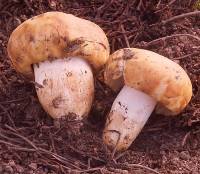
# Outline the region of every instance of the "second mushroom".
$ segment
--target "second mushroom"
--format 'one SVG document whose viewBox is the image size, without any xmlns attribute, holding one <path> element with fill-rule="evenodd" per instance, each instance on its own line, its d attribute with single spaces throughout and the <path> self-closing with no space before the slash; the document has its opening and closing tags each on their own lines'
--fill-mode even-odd
<svg viewBox="0 0 200 174">
<path fill-rule="evenodd" d="M 56 119 L 63 117 L 69 117 L 73 116 L 75 120 L 81 120 L 87 117 L 92 104 L 94 93 L 94 86 L 93 71 L 96 72 L 107 62 L 109 55 L 109 46 L 107 38 L 102 29 L 97 25 L 87 20 L 76 17 L 70 14 L 66 14 L 62 12 L 47 12 L 27 20 L 18 26 L 12 33 L 9 39 L 8 46 L 8 54 L 16 71 L 22 74 L 32 80 L 35 80 L 37 94 L 40 102 L 47 113 Z"/>
<path fill-rule="evenodd" d="M 112 106 L 110 113 L 109 113 L 103 134 L 103 139 L 106 145 L 107 145 L 112 149 L 119 151 L 127 149 L 138 135 L 144 126 L 156 106 L 156 112 L 166 115 L 177 115 L 184 109 L 191 99 L 192 93 L 192 85 L 188 76 L 182 67 L 176 63 L 165 57 L 151 51 L 133 48 L 124 48 L 126 49 L 121 49 L 113 53 L 110 57 L 106 67 L 104 75 L 106 84 L 116 91 L 120 91 Z"/>
</svg>

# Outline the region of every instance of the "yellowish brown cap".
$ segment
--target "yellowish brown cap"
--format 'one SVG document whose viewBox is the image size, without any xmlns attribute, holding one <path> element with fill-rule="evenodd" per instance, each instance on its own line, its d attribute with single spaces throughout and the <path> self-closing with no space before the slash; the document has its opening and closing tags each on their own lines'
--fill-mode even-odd
<svg viewBox="0 0 200 174">
<path fill-rule="evenodd" d="M 32 64 L 39 63 L 46 60 L 50 60 L 72 56 L 78 56 L 83 58 L 89 62 L 96 71 L 103 65 L 107 62 L 109 55 L 109 44 L 106 36 L 102 29 L 97 25 L 87 20 L 76 17 L 70 14 L 66 14 L 62 12 L 48 12 L 43 14 L 36 16 L 24 22 L 15 29 L 12 33 L 9 39 L 8 44 L 8 54 L 16 71 L 28 77 L 33 77 Z"/>
<path fill-rule="evenodd" d="M 113 90 L 117 91 L 125 84 L 130 87 L 134 88 L 147 94 L 152 97 L 158 102 L 159 106 L 159 112 L 165 115 L 176 115 L 180 113 L 186 106 L 189 102 L 192 96 L 192 85 L 190 80 L 188 76 L 182 67 L 176 63 L 169 59 L 154 52 L 142 49 L 130 48 L 125 48 L 117 51 L 111 55 L 107 64 L 104 75 L 105 81 Z"/>
</svg>

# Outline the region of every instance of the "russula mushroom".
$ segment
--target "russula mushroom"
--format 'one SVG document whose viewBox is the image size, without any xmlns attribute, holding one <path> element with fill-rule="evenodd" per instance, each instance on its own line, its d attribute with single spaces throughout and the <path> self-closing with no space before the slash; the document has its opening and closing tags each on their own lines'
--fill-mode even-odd
<svg viewBox="0 0 200 174">
<path fill-rule="evenodd" d="M 107 118 L 106 124 L 103 133 L 103 139 L 105 144 L 109 147 L 118 151 L 125 150 L 128 148 L 138 135 L 150 116 L 156 105 L 158 106 L 156 110 L 165 115 L 177 115 L 184 109 L 191 99 L 192 93 L 192 84 L 187 74 L 181 66 L 169 59 L 154 52 L 142 49 L 130 48 L 125 48 L 117 51 L 112 54 L 109 59 L 106 67 L 104 73 L 105 82 L 109 87 L 115 91 L 120 91 L 113 104 L 110 112 Z"/>
<path fill-rule="evenodd" d="M 109 44 L 106 36 L 103 30 L 97 25 L 87 20 L 76 17 L 70 14 L 66 14 L 62 12 L 47 12 L 27 20 L 17 27 L 12 33 L 9 39 L 7 50 L 12 63 L 16 71 L 33 80 L 35 80 L 37 94 L 40 102 L 46 112 L 51 116 L 56 119 L 63 117 L 68 117 L 72 116 L 74 120 L 83 120 L 88 114 L 92 104 L 94 92 L 94 88 L 93 69 L 95 73 L 107 62 L 109 55 Z"/>
</svg>

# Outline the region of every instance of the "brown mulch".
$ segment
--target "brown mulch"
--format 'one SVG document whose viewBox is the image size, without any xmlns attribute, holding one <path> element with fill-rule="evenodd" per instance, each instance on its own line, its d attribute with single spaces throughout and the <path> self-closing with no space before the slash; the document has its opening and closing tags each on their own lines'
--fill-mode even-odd
<svg viewBox="0 0 200 174">
<path fill-rule="evenodd" d="M 130 173 L 139 174 L 161 173 L 165 174 L 196 174 L 200 173 L 200 57 L 200 12 L 190 13 L 200 8 L 197 1 L 189 0 L 98 0 L 74 0 L 70 1 L 58 0 L 0 0 L 0 113 L 0 173 L 5 174 L 19 173 L 28 174 L 48 174 L 82 173 L 111 174 L 117 173 L 126 174 Z M 191 79 L 193 86 L 193 97 L 191 102 L 182 114 L 177 117 L 166 117 L 153 114 L 142 132 L 137 139 L 125 153 L 115 155 L 115 159 L 111 160 L 111 152 L 103 145 L 101 137 L 106 115 L 108 113 L 116 94 L 112 93 L 102 82 L 97 80 L 96 85 L 96 94 L 94 104 L 89 118 L 85 123 L 79 135 L 72 134 L 70 130 L 73 125 L 68 124 L 59 128 L 55 127 L 52 120 L 43 110 L 39 104 L 35 90 L 34 85 L 28 82 L 18 75 L 12 67 L 8 58 L 6 48 L 7 42 L 10 34 L 14 28 L 27 19 L 35 15 L 54 10 L 62 11 L 68 13 L 90 20 L 98 24 L 106 33 L 110 42 L 111 52 L 124 47 L 136 47 L 148 49 L 166 56 L 180 64 L 187 72 Z"/>
</svg>

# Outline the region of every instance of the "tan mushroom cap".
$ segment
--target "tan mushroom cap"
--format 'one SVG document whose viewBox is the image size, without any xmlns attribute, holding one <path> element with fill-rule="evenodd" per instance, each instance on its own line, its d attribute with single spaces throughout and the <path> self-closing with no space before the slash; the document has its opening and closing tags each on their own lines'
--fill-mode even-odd
<svg viewBox="0 0 200 174">
<path fill-rule="evenodd" d="M 188 76 L 182 67 L 176 63 L 169 59 L 154 52 L 142 49 L 130 48 L 125 48 L 117 51 L 111 55 L 107 64 L 104 75 L 105 81 L 106 84 L 116 91 L 118 90 L 125 84 L 130 87 L 134 88 L 147 94 L 155 99 L 161 107 L 158 108 L 159 112 L 165 115 L 176 115 L 180 113 L 186 106 L 189 102 L 192 96 L 192 85 L 190 80 Z"/>
<path fill-rule="evenodd" d="M 97 25 L 87 20 L 76 17 L 70 14 L 66 14 L 62 12 L 49 12 L 39 15 L 27 20 L 17 27 L 12 33 L 8 42 L 8 54 L 10 58 L 15 69 L 20 73 L 28 77 L 33 77 L 32 64 L 38 63 L 46 60 L 50 60 L 72 56 L 79 56 L 83 58 L 89 62 L 95 70 L 99 69 L 103 65 L 105 64 L 109 56 L 109 44 L 106 36 L 103 30 Z"/>
</svg>

